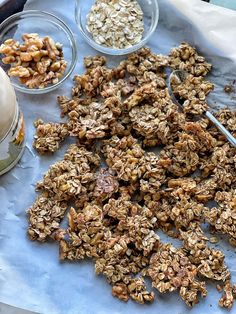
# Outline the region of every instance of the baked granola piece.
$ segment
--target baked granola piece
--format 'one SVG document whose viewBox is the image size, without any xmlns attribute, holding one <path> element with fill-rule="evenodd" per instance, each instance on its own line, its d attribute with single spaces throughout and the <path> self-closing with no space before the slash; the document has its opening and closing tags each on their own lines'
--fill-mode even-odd
<svg viewBox="0 0 236 314">
<path fill-rule="evenodd" d="M 157 154 L 150 152 L 151 153 L 147 153 L 141 158 L 140 163 L 140 173 L 144 173 L 143 174 L 140 180 L 140 191 L 155 194 L 160 189 L 161 185 L 165 182 L 166 178 L 166 172 L 170 165 L 171 165 L 171 161 L 168 159 L 160 159 Z"/>
<path fill-rule="evenodd" d="M 165 91 L 160 94 L 160 93 L 157 89 L 157 84 L 156 86 L 155 82 L 150 82 L 152 83 L 145 84 L 140 87 L 134 91 L 134 93 L 124 101 L 124 106 L 129 112 L 133 107 L 141 105 L 144 102 L 153 104 L 156 101 L 160 100 L 160 98 L 162 98 L 166 97 L 166 95 L 167 91 Z M 165 98 L 164 100 L 161 101 L 165 101 Z"/>
<path fill-rule="evenodd" d="M 236 111 L 231 110 L 228 108 L 223 108 L 225 109 L 221 109 L 214 114 L 217 119 L 231 132 L 234 137 L 236 137 Z M 226 139 L 225 140 L 226 142 Z"/>
<path fill-rule="evenodd" d="M 156 209 L 155 216 L 160 224 L 160 228 L 169 234 L 174 230 L 171 229 L 176 229 L 176 236 L 179 235 L 179 230 L 182 228 L 187 228 L 191 222 L 202 222 L 203 218 L 202 216 L 205 208 L 204 208 L 203 204 L 196 202 L 193 198 L 194 193 L 196 186 L 196 182 L 191 178 L 181 178 L 177 179 L 170 179 L 168 182 L 168 189 L 162 189 L 160 192 L 159 200 L 156 199 L 153 203 L 148 201 L 147 205 L 152 211 L 152 205 Z M 174 236 L 174 232 L 173 234 L 170 236 Z"/>
<path fill-rule="evenodd" d="M 113 296 L 118 298 L 123 301 L 128 301 L 129 297 L 142 304 L 146 302 L 153 302 L 155 297 L 154 292 L 148 292 L 143 278 L 141 277 L 139 278 L 131 279 L 131 283 L 127 286 L 123 283 L 119 283 L 115 284 L 112 288 L 112 294 Z"/>
<path fill-rule="evenodd" d="M 33 146 L 37 151 L 40 154 L 44 154 L 48 152 L 52 153 L 58 150 L 60 146 L 60 143 L 65 140 L 65 139 L 69 134 L 67 126 L 65 123 L 45 123 L 40 119 L 34 122 L 34 124 L 36 128 L 36 132 L 34 138 Z"/>
<path fill-rule="evenodd" d="M 132 279 L 129 285 L 128 286 L 128 291 L 131 298 L 137 302 L 143 304 L 147 302 L 153 302 L 155 298 L 155 295 L 153 291 L 149 292 L 146 287 L 143 277 L 141 277 Z"/>
<path fill-rule="evenodd" d="M 90 104 L 93 101 L 92 98 L 88 97 L 88 98 L 73 97 L 73 99 L 69 98 L 66 96 L 58 96 L 57 99 L 59 105 L 61 110 L 61 117 L 63 117 L 67 115 L 72 111 L 77 111 L 79 110 L 78 106 L 86 106 Z"/>
<path fill-rule="evenodd" d="M 220 251 L 210 247 L 206 244 L 208 240 L 200 226 L 199 223 L 194 222 L 189 224 L 187 231 L 180 231 L 182 236 L 180 236 L 183 241 L 183 248 L 187 254 L 189 259 L 193 264 L 197 266 L 198 274 L 207 278 L 214 280 L 221 281 L 227 281 L 230 277 L 230 273 L 224 262 L 224 254 Z"/>
<path fill-rule="evenodd" d="M 109 134 L 110 126 L 115 123 L 117 115 L 108 107 L 106 103 L 92 102 L 87 105 L 78 105 L 76 109 L 72 111 L 68 114 L 69 120 L 67 124 L 69 132 L 71 136 L 75 136 L 80 139 L 85 139 L 89 140 L 102 138 Z M 118 104 L 120 99 L 116 99 Z"/>
<path fill-rule="evenodd" d="M 204 80 L 203 76 L 198 77 L 188 74 L 184 82 L 179 82 L 177 78 L 173 77 L 171 81 L 171 85 L 174 93 L 176 97 L 181 99 L 183 102 L 183 109 L 185 113 L 196 114 L 198 115 L 204 113 L 208 108 L 206 100 L 206 96 L 214 89 L 214 85 L 209 82 Z"/>
<path fill-rule="evenodd" d="M 216 145 L 216 141 L 214 137 L 213 137 L 205 130 L 202 127 L 198 122 L 186 122 L 186 123 L 182 125 L 183 130 L 187 133 L 191 135 L 197 143 L 198 147 L 196 149 L 202 153 L 209 152 L 207 151 L 212 151 Z"/>
<path fill-rule="evenodd" d="M 195 189 L 194 190 L 194 194 L 193 196 L 198 202 L 205 203 L 211 200 L 213 200 L 218 186 L 217 181 L 214 177 L 210 177 L 209 179 L 203 179 L 199 181 L 198 182 Z"/>
<path fill-rule="evenodd" d="M 102 151 L 106 159 L 106 162 L 109 167 L 116 172 L 118 178 L 127 181 L 136 182 L 141 175 L 139 168 L 139 162 L 141 157 L 144 156 L 144 152 L 140 145 L 138 144 L 136 139 L 131 136 L 124 137 L 120 140 L 117 136 L 113 136 L 110 140 L 106 140 L 103 142 Z"/>
<path fill-rule="evenodd" d="M 177 132 L 181 130 L 181 125 L 185 122 L 184 115 L 179 112 L 178 108 L 172 101 L 170 97 L 167 89 L 163 89 L 165 90 L 156 91 L 153 100 L 145 99 L 130 109 L 129 114 L 133 129 L 140 135 L 144 137 L 144 141 L 145 146 L 156 146 L 162 144 L 169 144 L 173 142 L 177 137 Z M 132 96 L 126 100 L 128 106 L 131 106 L 136 97 L 138 96 L 134 94 L 140 90 L 136 90 L 136 92 L 132 94 Z M 141 96 L 144 97 L 144 96 L 141 91 Z"/>
<path fill-rule="evenodd" d="M 214 181 L 218 188 L 225 189 L 235 188 L 236 179 L 235 175 L 236 167 L 236 159 L 235 157 L 236 149 L 232 147 L 227 143 L 220 147 L 216 146 L 213 150 L 210 156 L 203 157 L 200 162 L 201 163 L 200 168 L 203 172 L 202 174 L 204 177 L 211 176 L 210 180 Z"/>
<path fill-rule="evenodd" d="M 140 85 L 147 83 L 154 82 L 160 88 L 164 88 L 166 85 L 164 78 L 165 78 L 164 70 L 169 64 L 169 58 L 163 55 L 159 55 L 152 53 L 150 49 L 145 47 L 129 55 L 126 65 L 127 72 L 131 75 L 136 77 Z"/>
<path fill-rule="evenodd" d="M 82 95 L 86 95 L 86 97 L 94 97 L 100 94 L 104 84 L 111 81 L 114 77 L 115 73 L 113 69 L 108 69 L 107 67 L 103 66 L 95 66 L 97 67 L 92 67 L 87 69 L 86 73 L 82 75 L 75 75 L 74 80 L 75 84 L 72 90 L 72 97 L 76 96 L 78 97 Z"/>
<path fill-rule="evenodd" d="M 103 249 L 106 237 L 110 237 L 109 229 L 104 226 L 103 221 L 103 215 L 102 208 L 95 204 L 91 204 L 87 203 L 84 207 L 81 212 L 79 210 L 78 212 L 72 207 L 69 212 L 68 217 L 69 229 L 68 227 L 67 234 L 70 239 L 65 239 L 65 237 L 59 240 L 60 244 L 60 259 L 63 260 L 67 259 L 72 260 L 78 260 L 83 259 L 87 257 L 99 257 Z"/>
<path fill-rule="evenodd" d="M 97 275 L 101 274 L 105 275 L 108 281 L 112 286 L 112 295 L 126 302 L 130 297 L 136 301 L 143 304 L 145 302 L 152 302 L 154 299 L 154 293 L 147 291 L 144 281 L 142 277 L 137 278 L 133 278 L 133 274 L 138 274 L 143 268 L 147 266 L 149 262 L 149 258 L 144 257 L 134 250 L 129 248 L 130 243 L 129 238 L 125 235 L 123 236 L 114 236 L 110 238 L 105 247 L 105 251 L 103 256 L 97 259 L 96 258 L 95 269 Z"/>
<path fill-rule="evenodd" d="M 173 221 L 176 228 L 178 231 L 181 227 L 185 227 L 187 228 L 192 221 L 202 221 L 202 214 L 204 210 L 204 206 L 190 199 L 184 198 L 186 197 L 181 197 L 172 208 L 170 212 L 170 219 Z"/>
<path fill-rule="evenodd" d="M 215 200 L 218 204 L 218 207 L 211 208 L 205 211 L 204 214 L 206 221 L 215 227 L 217 231 L 229 235 L 231 244 L 235 245 L 236 233 L 236 189 L 227 192 L 225 191 L 218 191 L 215 196 Z"/>
<path fill-rule="evenodd" d="M 162 293 L 170 292 L 178 290 L 181 297 L 185 302 L 188 306 L 192 306 L 198 302 L 198 293 L 201 293 L 201 297 L 205 297 L 207 293 L 204 282 L 200 282 L 196 279 L 197 271 L 196 267 L 192 264 L 182 249 L 175 249 L 172 245 L 168 244 L 162 244 L 159 249 L 157 253 L 152 256 L 150 261 L 150 265 L 147 270 L 147 275 L 151 277 L 152 282 L 152 286 Z"/>
<path fill-rule="evenodd" d="M 67 201 L 74 198 L 84 194 L 89 191 L 89 186 L 91 182 L 95 181 L 95 173 L 96 169 L 99 165 L 100 159 L 97 155 L 93 155 L 93 153 L 88 151 L 83 147 L 79 147 L 73 143 L 70 147 L 66 153 L 63 160 L 58 162 L 51 166 L 47 173 L 44 176 L 42 181 L 38 182 L 37 186 L 37 190 L 44 191 L 48 192 L 49 197 L 59 201 Z"/>
<path fill-rule="evenodd" d="M 49 197 L 48 193 L 45 192 L 38 196 L 34 204 L 29 208 L 27 212 L 29 217 L 29 221 L 28 234 L 31 240 L 36 240 L 42 242 L 46 241 L 48 237 L 52 235 L 59 227 L 60 222 L 64 216 L 65 213 L 68 206 L 66 202 L 54 200 L 54 199 Z"/>
<path fill-rule="evenodd" d="M 223 292 L 222 296 L 219 301 L 219 306 L 224 307 L 228 309 L 231 309 L 234 303 L 234 301 L 236 298 L 236 285 L 232 285 L 230 281 L 227 281 L 224 286 L 223 288 Z"/>
<path fill-rule="evenodd" d="M 162 150 L 160 154 L 161 158 L 168 158 L 171 160 L 171 164 L 169 168 L 168 167 L 168 172 L 177 177 L 182 177 L 192 173 L 197 169 L 199 163 L 198 148 L 198 143 L 193 136 L 182 132 L 179 136 L 179 141 L 172 145 L 167 146 Z"/>
<path fill-rule="evenodd" d="M 211 64 L 210 64 L 206 62 L 204 57 L 199 55 L 194 47 L 192 47 L 187 43 L 183 42 L 180 46 L 172 49 L 169 55 L 169 63 L 171 68 L 176 69 L 184 70 L 190 73 L 195 76 L 206 76 L 211 69 L 212 68 Z"/>
<path fill-rule="evenodd" d="M 156 219 L 151 211 L 147 208 L 123 199 L 123 198 L 117 199 L 119 200 L 110 199 L 108 203 L 104 207 L 104 212 L 109 216 L 119 221 L 116 228 L 117 232 L 121 232 L 127 235 L 130 242 L 135 247 L 137 251 L 142 252 L 142 256 L 149 256 L 152 252 L 156 250 L 159 244 L 159 238 L 154 231 L 156 223 Z"/>
</svg>

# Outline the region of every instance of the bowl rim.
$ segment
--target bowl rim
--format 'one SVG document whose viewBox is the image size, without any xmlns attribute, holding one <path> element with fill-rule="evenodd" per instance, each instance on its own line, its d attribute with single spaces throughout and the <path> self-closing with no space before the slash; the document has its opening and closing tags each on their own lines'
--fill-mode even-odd
<svg viewBox="0 0 236 314">
<path fill-rule="evenodd" d="M 75 20 L 80 32 L 87 43 L 95 49 L 103 53 L 110 55 L 125 55 L 133 52 L 139 49 L 145 45 L 148 41 L 155 31 L 157 27 L 159 19 L 159 7 L 158 0 L 151 0 L 155 3 L 156 9 L 156 19 L 151 29 L 146 37 L 142 39 L 139 43 L 132 46 L 128 48 L 123 49 L 111 48 L 101 45 L 97 43 L 86 34 L 81 26 L 82 22 L 81 24 L 80 18 L 81 14 L 80 3 L 84 0 L 76 0 L 75 3 L 75 10 L 74 12 L 75 16 Z"/>
<path fill-rule="evenodd" d="M 71 63 L 67 73 L 61 79 L 58 83 L 49 86 L 42 89 L 36 88 L 32 89 L 25 87 L 19 85 L 13 82 L 10 76 L 11 83 L 16 90 L 24 93 L 31 94 L 42 94 L 53 91 L 59 87 L 71 74 L 75 67 L 77 59 L 77 46 L 75 38 L 72 31 L 66 23 L 62 19 L 51 13 L 41 10 L 24 10 L 26 11 L 19 12 L 12 15 L 3 21 L 0 25 L 0 41 L 1 39 L 5 28 L 11 24 L 19 17 L 34 17 L 34 16 L 43 18 L 44 17 L 48 17 L 51 23 L 59 24 L 66 35 L 70 43 L 72 52 Z"/>
</svg>

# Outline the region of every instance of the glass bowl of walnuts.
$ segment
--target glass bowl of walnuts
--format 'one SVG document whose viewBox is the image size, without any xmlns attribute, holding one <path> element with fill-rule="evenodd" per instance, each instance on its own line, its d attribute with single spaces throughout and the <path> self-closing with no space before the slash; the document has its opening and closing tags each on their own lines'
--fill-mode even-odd
<svg viewBox="0 0 236 314">
<path fill-rule="evenodd" d="M 0 65 L 6 72 L 9 76 L 12 84 L 16 90 L 30 94 L 41 94 L 49 92 L 60 86 L 71 74 L 75 66 L 77 58 L 77 54 L 76 43 L 72 32 L 64 22 L 53 14 L 46 12 L 34 10 L 29 10 L 14 14 L 1 23 L 0 28 Z"/>
<path fill-rule="evenodd" d="M 100 52 L 111 55 L 123 55 L 131 53 L 139 49 L 145 45 L 153 34 L 157 26 L 159 18 L 159 11 L 158 0 L 118 0 L 114 1 L 108 0 L 85 0 L 76 0 L 75 13 L 75 19 L 80 32 L 83 37 L 88 44 Z"/>
</svg>

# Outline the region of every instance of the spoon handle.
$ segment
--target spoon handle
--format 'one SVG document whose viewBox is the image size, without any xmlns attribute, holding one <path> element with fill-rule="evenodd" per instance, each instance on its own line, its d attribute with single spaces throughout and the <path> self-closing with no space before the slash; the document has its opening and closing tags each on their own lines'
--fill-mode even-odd
<svg viewBox="0 0 236 314">
<path fill-rule="evenodd" d="M 232 135 L 218 120 L 208 111 L 207 112 L 206 110 L 205 115 L 219 130 L 227 139 L 231 144 L 232 146 L 236 148 L 236 140 Z"/>
</svg>

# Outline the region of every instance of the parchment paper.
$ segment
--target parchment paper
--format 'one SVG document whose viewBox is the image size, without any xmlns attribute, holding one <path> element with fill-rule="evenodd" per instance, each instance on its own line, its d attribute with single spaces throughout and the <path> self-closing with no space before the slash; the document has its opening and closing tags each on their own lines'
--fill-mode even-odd
<svg viewBox="0 0 236 314">
<path fill-rule="evenodd" d="M 12 171 L 0 178 L 0 301 L 18 307 L 45 314 L 119 314 L 123 313 L 136 314 L 143 313 L 148 314 L 161 313 L 181 314 L 226 313 L 216 305 L 220 296 L 212 283 L 208 284 L 208 296 L 192 309 L 188 309 L 177 294 L 157 295 L 156 301 L 151 305 L 140 305 L 131 301 L 124 303 L 111 296 L 111 289 L 103 277 L 95 277 L 93 264 L 88 261 L 73 263 L 60 263 L 58 259 L 58 245 L 54 243 L 41 244 L 29 241 L 26 235 L 27 221 L 25 210 L 33 203 L 36 196 L 34 189 L 35 182 L 42 178 L 43 174 L 53 162 L 60 159 L 68 146 L 68 142 L 64 143 L 61 150 L 52 156 L 39 157 L 32 147 L 32 142 L 34 131 L 32 122 L 39 117 L 46 121 L 60 121 L 60 112 L 56 102 L 56 95 L 70 94 L 73 75 L 58 90 L 44 96 L 17 94 L 18 100 L 24 115 L 27 127 L 27 145 L 22 160 Z M 159 0 L 160 6 L 160 20 L 157 30 L 148 45 L 157 53 L 168 53 L 171 47 L 179 45 L 181 41 L 187 41 L 196 46 L 214 65 L 214 70 L 209 78 L 217 85 L 210 97 L 212 106 L 221 105 L 228 105 L 235 107 L 235 95 L 226 95 L 223 91 L 223 86 L 235 80 L 236 58 L 235 31 L 236 27 L 236 12 L 210 5 L 199 0 Z M 79 34 L 74 19 L 74 1 L 62 0 L 29 0 L 26 5 L 25 9 L 41 9 L 54 13 L 63 19 L 74 31 L 77 41 L 79 53 L 77 66 L 73 74 L 83 72 L 82 60 L 85 55 L 97 53 L 85 43 Z M 223 238 L 217 246 L 226 253 L 226 262 L 232 272 L 232 280 L 236 281 L 235 265 L 236 261 L 235 249 L 228 245 Z M 236 314 L 236 305 L 230 312 Z M 162 241 L 168 240 L 161 234 Z M 114 58 L 108 59 L 115 63 Z"/>
</svg>

